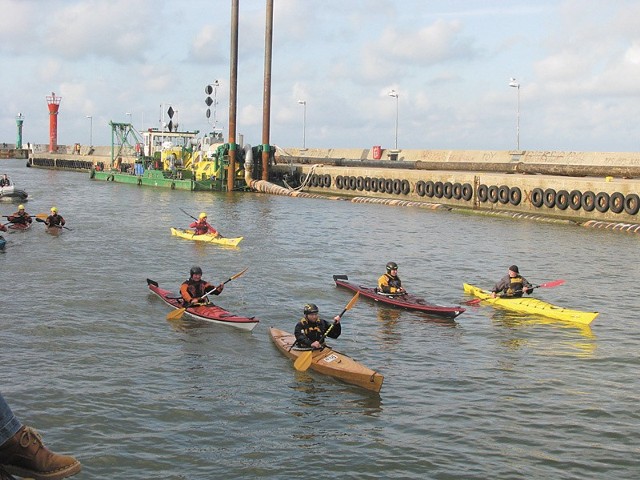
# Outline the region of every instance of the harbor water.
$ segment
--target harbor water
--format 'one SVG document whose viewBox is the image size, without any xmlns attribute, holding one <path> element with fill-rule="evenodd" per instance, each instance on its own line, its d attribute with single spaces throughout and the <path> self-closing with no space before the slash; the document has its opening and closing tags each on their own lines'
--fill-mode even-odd
<svg viewBox="0 0 640 480">
<path fill-rule="evenodd" d="M 29 194 L 28 213 L 46 213 L 55 204 L 71 229 L 54 238 L 38 222 L 27 232 L 3 233 L 8 243 L 0 255 L 2 306 L 0 325 L 1 392 L 22 421 L 38 429 L 52 450 L 77 456 L 83 464 L 82 479 L 235 479 L 248 478 L 457 479 L 638 478 L 640 470 L 638 393 L 640 336 L 636 287 L 640 282 L 637 236 L 565 225 L 334 200 L 293 198 L 251 193 L 184 192 L 92 181 L 87 174 L 25 168 L 23 160 L 4 160 L 0 169 Z M 558 305 L 601 313 L 589 327 L 498 310 L 487 305 L 471 306 L 453 322 L 381 306 L 363 298 L 343 317 L 343 334 L 330 345 L 385 376 L 379 395 L 310 371 L 298 373 L 267 336 L 270 325 L 292 332 L 306 302 L 316 302 L 324 319 L 339 313 L 352 297 L 348 291 L 336 288 L 331 275 L 344 274 L 359 284 L 373 285 L 388 261 L 396 261 L 406 289 L 436 303 L 458 306 L 471 299 L 462 292 L 463 281 L 489 289 L 514 263 L 534 285 L 564 278 L 564 286 L 535 290 L 535 296 Z M 205 279 L 218 284 L 248 266 L 246 274 L 228 283 L 216 302 L 230 311 L 261 319 L 253 332 L 186 320 L 167 322 L 168 306 L 148 292 L 147 277 L 175 291 L 194 265 L 202 266 Z M 194 215 L 206 210 L 210 221 L 224 236 L 245 236 L 238 249 L 204 245 L 170 236 L 169 228 L 192 222 L 181 209 Z M 16 204 L 0 203 L 2 216 L 15 212 Z"/>
</svg>

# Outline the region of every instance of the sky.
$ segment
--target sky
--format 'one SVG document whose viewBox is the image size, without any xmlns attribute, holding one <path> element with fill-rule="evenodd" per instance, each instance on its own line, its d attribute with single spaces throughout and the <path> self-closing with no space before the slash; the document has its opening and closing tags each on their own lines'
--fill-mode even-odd
<svg viewBox="0 0 640 480">
<path fill-rule="evenodd" d="M 506 150 L 640 152 L 640 1 L 626 0 L 274 0 L 271 82 L 270 144 L 286 148 L 396 148 L 417 150 Z M 212 131 L 214 114 L 206 118 L 205 87 L 217 81 L 215 126 L 228 136 L 231 44 L 231 0 L 0 0 L 0 64 L 2 68 L 0 142 L 16 142 L 16 115 L 24 115 L 23 142 L 49 143 L 49 119 L 46 97 L 53 92 L 61 98 L 58 120 L 58 144 L 111 145 L 110 122 L 131 122 L 136 129 L 160 128 L 170 105 L 181 130 Z M 262 143 L 265 51 L 266 0 L 239 0 L 238 63 L 236 138 L 253 145 Z"/>
</svg>

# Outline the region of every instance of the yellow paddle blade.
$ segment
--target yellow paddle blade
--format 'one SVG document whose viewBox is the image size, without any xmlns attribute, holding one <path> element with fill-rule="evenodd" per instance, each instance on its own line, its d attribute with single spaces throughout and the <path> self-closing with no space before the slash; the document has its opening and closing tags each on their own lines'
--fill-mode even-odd
<svg viewBox="0 0 640 480">
<path fill-rule="evenodd" d="M 169 320 L 177 320 L 181 318 L 185 312 L 187 308 L 179 308 L 179 309 L 172 311 L 167 315 L 166 319 Z"/>
<path fill-rule="evenodd" d="M 47 219 L 49 215 L 45 213 L 40 213 L 35 215 L 34 216 L 34 217 L 45 220 Z"/>
<path fill-rule="evenodd" d="M 304 352 L 298 357 L 294 363 L 294 368 L 299 371 L 306 371 L 310 367 L 312 360 L 312 349 Z"/>
<path fill-rule="evenodd" d="M 345 311 L 350 310 L 357 302 L 359 298 L 360 292 L 357 292 L 347 305 L 345 308 Z"/>
<path fill-rule="evenodd" d="M 242 275 L 247 271 L 249 267 L 246 268 L 240 272 L 232 276 L 228 281 L 234 280 Z"/>
</svg>

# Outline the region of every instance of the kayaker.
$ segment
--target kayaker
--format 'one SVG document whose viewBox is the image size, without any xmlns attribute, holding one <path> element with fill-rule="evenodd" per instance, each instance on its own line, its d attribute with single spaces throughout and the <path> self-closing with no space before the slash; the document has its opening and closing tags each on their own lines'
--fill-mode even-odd
<svg viewBox="0 0 640 480">
<path fill-rule="evenodd" d="M 215 286 L 206 281 L 202 280 L 202 269 L 198 266 L 193 266 L 190 271 L 190 278 L 181 284 L 180 291 L 182 297 L 185 304 L 207 303 L 207 295 L 211 294 L 218 295 L 224 290 L 224 284 L 220 284 Z"/>
<path fill-rule="evenodd" d="M 221 236 L 218 231 L 211 226 L 207 221 L 207 215 L 205 212 L 201 212 L 198 219 L 194 222 L 189 225 L 189 227 L 195 229 L 195 235 L 213 234 L 216 238 Z"/>
<path fill-rule="evenodd" d="M 492 291 L 492 297 L 495 298 L 499 293 L 501 297 L 522 297 L 523 293 L 530 294 L 533 290 L 532 285 L 523 277 L 519 273 L 519 268 L 515 265 L 511 265 L 508 270 L 508 274 L 501 279 L 498 283 L 496 283 Z"/>
<path fill-rule="evenodd" d="M 11 184 L 11 183 L 7 175 L 8 174 L 3 174 L 2 178 L 0 178 L 0 187 L 10 186 Z"/>
<path fill-rule="evenodd" d="M 0 478 L 14 478 L 10 476 L 5 477 L 4 473 L 30 478 L 58 480 L 73 476 L 81 470 L 81 464 L 77 459 L 71 456 L 57 454 L 47 449 L 42 442 L 39 434 L 33 428 L 22 425 L 11 409 L 2 395 L 0 393 L 0 425 L 4 427 L 0 429 Z"/>
<path fill-rule="evenodd" d="M 50 209 L 51 213 L 44 222 L 47 227 L 56 226 L 61 227 L 65 225 L 65 220 L 62 216 L 58 214 L 58 210 L 55 206 Z"/>
<path fill-rule="evenodd" d="M 395 262 L 388 262 L 386 265 L 386 273 L 381 276 L 378 280 L 378 292 L 389 294 L 403 294 L 407 292 L 401 285 L 401 281 L 397 274 L 398 266 Z"/>
<path fill-rule="evenodd" d="M 9 222 L 16 224 L 27 225 L 32 224 L 32 219 L 30 215 L 25 211 L 24 205 L 19 205 L 18 211 L 7 217 Z"/>
<path fill-rule="evenodd" d="M 336 339 L 341 335 L 340 315 L 334 317 L 333 327 L 330 330 L 331 324 L 325 320 L 320 319 L 318 306 L 311 303 L 305 305 L 303 309 L 304 317 L 296 324 L 294 334 L 295 332 L 296 344 L 298 347 L 318 349 L 322 348 L 325 336 Z"/>
</svg>

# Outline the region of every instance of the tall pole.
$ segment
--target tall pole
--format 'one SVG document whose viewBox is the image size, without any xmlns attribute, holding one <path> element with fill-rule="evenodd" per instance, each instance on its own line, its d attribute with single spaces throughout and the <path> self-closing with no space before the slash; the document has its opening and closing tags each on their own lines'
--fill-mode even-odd
<svg viewBox="0 0 640 480">
<path fill-rule="evenodd" d="M 304 105 L 303 106 L 303 124 L 302 149 L 306 151 L 306 110 L 307 102 L 304 100 L 298 100 L 298 104 Z"/>
<path fill-rule="evenodd" d="M 520 84 L 515 78 L 511 78 L 509 85 L 510 87 L 517 88 L 517 118 L 516 127 L 517 147 L 517 151 L 520 151 Z"/>
<path fill-rule="evenodd" d="M 272 48 L 273 28 L 273 18 L 274 0 L 266 0 L 265 40 L 264 76 L 263 87 L 263 106 L 262 159 L 262 180 L 268 180 L 268 169 L 270 153 L 269 136 L 270 138 L 270 113 L 271 91 Z"/>
<path fill-rule="evenodd" d="M 227 174 L 227 190 L 232 191 L 234 187 L 236 164 L 236 155 L 237 151 L 236 136 L 237 93 L 238 54 L 238 38 L 239 0 L 232 0 L 231 21 L 230 57 L 229 110 L 228 138 L 229 150 L 229 164 Z"/>
<path fill-rule="evenodd" d="M 398 104 L 399 94 L 395 90 L 391 90 L 388 95 L 395 98 L 396 102 L 396 109 L 395 130 L 395 150 L 398 150 L 398 128 L 399 112 L 399 108 Z"/>
<path fill-rule="evenodd" d="M 90 137 L 89 146 L 91 147 L 93 146 L 92 135 L 92 117 L 93 116 L 89 115 L 85 117 L 89 119 L 90 119 Z"/>
</svg>

